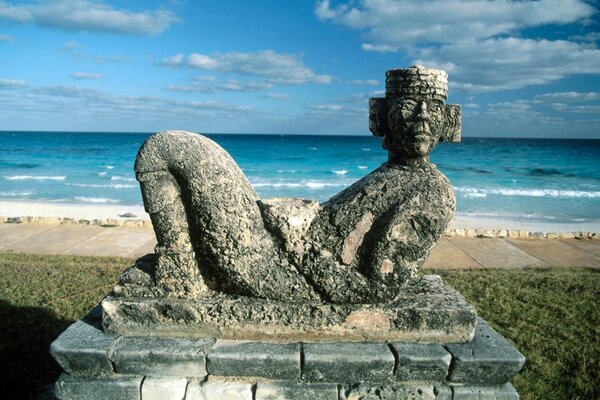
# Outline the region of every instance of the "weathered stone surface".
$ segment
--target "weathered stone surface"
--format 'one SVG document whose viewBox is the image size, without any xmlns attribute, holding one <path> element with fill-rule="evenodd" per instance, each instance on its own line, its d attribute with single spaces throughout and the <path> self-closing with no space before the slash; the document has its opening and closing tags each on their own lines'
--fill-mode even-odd
<svg viewBox="0 0 600 400">
<path fill-rule="evenodd" d="M 203 377 L 207 375 L 205 353 L 207 348 L 215 342 L 211 339 L 170 338 L 172 339 L 140 337 L 122 338 L 114 347 L 111 357 L 114 362 L 116 372 L 120 374 L 131 374 L 144 375 L 167 376 Z"/>
<path fill-rule="evenodd" d="M 183 400 L 186 394 L 186 390 L 188 382 L 186 378 L 180 378 L 172 377 L 168 378 L 146 377 L 143 382 L 141 388 L 141 400 Z"/>
<path fill-rule="evenodd" d="M 210 375 L 231 376 L 246 376 L 261 377 L 273 379 L 283 379 L 294 380 L 300 378 L 300 348 L 298 344 L 281 344 L 254 342 L 239 342 L 219 339 L 208 354 L 207 368 Z"/>
<path fill-rule="evenodd" d="M 525 362 L 525 357 L 504 338 L 491 328 L 485 321 L 478 319 L 475 335 L 472 341 L 466 343 L 445 345 L 453 357 L 452 367 L 448 378 L 449 382 L 472 384 L 483 384 L 490 385 L 507 383 L 520 371 Z"/>
<path fill-rule="evenodd" d="M 74 377 L 66 374 L 62 374 L 56 383 L 56 395 L 58 399 L 65 400 L 140 400 L 140 389 L 143 377 L 127 376 L 99 377 Z"/>
<path fill-rule="evenodd" d="M 511 384 L 509 383 L 499 386 L 453 386 L 453 400 L 519 400 L 519 395 Z"/>
<path fill-rule="evenodd" d="M 395 343 L 391 345 L 397 359 L 397 366 L 394 379 L 404 381 L 410 381 L 414 380 L 421 381 L 430 381 L 435 382 L 444 380 L 448 374 L 451 357 L 450 353 L 441 345 L 433 344 L 405 343 Z"/>
<path fill-rule="evenodd" d="M 303 379 L 312 382 L 324 381 L 329 382 L 344 382 L 351 383 L 367 381 L 385 381 L 391 378 L 395 362 L 395 358 L 387 345 L 382 343 L 307 343 L 303 345 L 304 358 L 302 372 Z"/>
<path fill-rule="evenodd" d="M 259 382 L 256 389 L 255 400 L 338 400 L 338 388 L 336 384 L 330 383 L 324 383 L 300 384 L 288 382 L 267 383 Z"/>
<path fill-rule="evenodd" d="M 367 384 L 360 384 L 341 388 L 339 399 L 342 400 L 426 400 L 438 400 L 434 392 L 434 387 L 429 385 L 385 385 L 371 386 Z"/>
<path fill-rule="evenodd" d="M 305 245 L 306 234 L 313 220 L 319 212 L 319 205 L 317 201 L 295 198 L 269 198 L 258 201 L 266 228 L 277 238 L 283 242 L 283 247 L 296 265 L 301 264 L 303 256 L 306 250 Z"/>
<path fill-rule="evenodd" d="M 267 229 L 257 202 L 258 196 L 240 169 L 227 152 L 211 140 L 203 136 L 181 131 L 160 132 L 149 138 L 140 149 L 135 164 L 136 177 L 140 181 L 145 208 L 150 215 L 157 237 L 159 247 L 174 260 L 180 260 L 179 253 L 194 255 L 185 262 L 159 262 L 154 274 L 162 296 L 196 298 L 212 291 L 253 296 L 258 298 L 307 300 L 318 298 L 305 279 L 290 262 L 274 236 Z"/>
<path fill-rule="evenodd" d="M 450 182 L 427 159 L 438 140 L 460 141 L 460 107 L 444 104 L 447 94 L 447 73 L 417 65 L 409 68 L 386 71 L 386 98 L 371 100 L 371 127 L 374 133 L 384 137 L 383 147 L 388 150 L 388 162 L 321 205 L 307 200 L 281 198 L 261 201 L 238 166 L 222 148 L 206 137 L 183 131 L 164 131 L 151 137 L 140 147 L 135 166 L 136 176 L 140 183 L 145 207 L 151 217 L 158 241 L 156 263 L 151 269 L 138 265 L 126 273 L 113 294 L 117 296 L 144 296 L 199 299 L 215 293 L 293 302 L 316 301 L 343 304 L 385 303 L 393 300 L 416 275 L 416 270 L 426 259 L 436 241 L 441 237 L 454 213 L 455 197 Z"/>
<path fill-rule="evenodd" d="M 473 335 L 475 323 L 475 310 L 454 290 L 444 285 L 439 276 L 430 275 L 416 280 L 391 302 L 384 304 L 352 304 L 288 303 L 241 297 L 235 298 L 221 296 L 195 301 L 182 299 L 148 298 L 108 298 L 102 301 L 104 329 L 126 335 L 187 336 L 210 336 L 218 338 L 258 340 L 264 339 L 287 342 L 307 341 L 385 341 L 462 342 L 469 340 Z"/>
<path fill-rule="evenodd" d="M 424 262 L 436 242 L 442 235 L 454 212 L 454 193 L 448 180 L 431 164 L 420 159 L 409 165 L 390 163 L 384 165 L 324 203 L 307 234 L 307 253 L 300 269 L 325 300 L 337 303 L 390 303 L 396 296 L 404 291 L 407 285 L 416 275 L 418 267 Z"/>
<path fill-rule="evenodd" d="M 113 367 L 109 357 L 109 351 L 111 347 L 116 339 L 116 335 L 111 334 L 107 334 L 103 332 L 98 320 L 96 324 L 89 320 L 81 320 L 74 323 L 57 338 L 50 346 L 50 353 L 58 363 L 64 371 L 72 375 L 86 375 L 90 376 L 99 375 L 113 374 Z"/>
<path fill-rule="evenodd" d="M 203 382 L 193 381 L 188 384 L 185 400 L 240 400 L 253 400 L 252 384 L 247 382 L 223 381 L 207 381 Z"/>
<path fill-rule="evenodd" d="M 422 131 L 420 138 L 428 137 L 429 148 L 417 154 L 405 154 L 411 162 L 392 160 L 334 197 L 322 206 L 293 199 L 280 199 L 257 202 L 258 197 L 237 166 L 225 151 L 209 139 L 186 132 L 162 132 L 150 138 L 141 148 L 136 163 L 136 172 L 141 184 L 146 208 L 151 216 L 158 240 L 159 260 L 152 273 L 156 286 L 150 293 L 168 297 L 198 298 L 212 291 L 280 300 L 297 301 L 320 299 L 337 303 L 369 303 L 390 301 L 415 274 L 417 268 L 426 258 L 435 243 L 443 233 L 454 212 L 454 194 L 448 181 L 426 158 L 440 134 Z M 131 272 L 114 293 L 138 293 L 137 285 L 144 286 L 147 281 L 131 282 Z M 436 114 L 432 108 L 430 114 L 443 119 L 443 110 Z M 405 127 L 398 127 L 398 136 Z"/>
<path fill-rule="evenodd" d="M 434 393 L 436 396 L 436 400 L 453 400 L 453 392 L 451 388 L 447 386 L 437 386 L 437 384 L 434 388 Z"/>
</svg>

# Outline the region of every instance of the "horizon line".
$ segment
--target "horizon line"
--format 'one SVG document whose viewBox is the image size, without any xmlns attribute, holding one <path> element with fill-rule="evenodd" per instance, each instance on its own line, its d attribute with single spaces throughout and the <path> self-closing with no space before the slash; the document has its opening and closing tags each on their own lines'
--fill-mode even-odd
<svg viewBox="0 0 600 400">
<path fill-rule="evenodd" d="M 283 136 L 310 136 L 343 137 L 375 137 L 373 134 L 365 135 L 358 133 L 329 134 L 323 133 L 268 133 L 248 132 L 244 133 L 238 132 L 207 132 L 187 131 L 204 135 L 230 135 Z M 89 130 L 0 130 L 0 133 L 58 133 L 89 134 L 96 133 L 119 134 L 145 134 L 149 135 L 168 130 L 146 131 L 111 131 Z M 574 137 L 567 138 L 559 137 L 515 136 L 498 136 L 494 135 L 488 136 L 477 136 L 463 135 L 462 138 L 477 139 L 529 139 L 552 140 L 600 140 L 600 137 L 596 138 Z M 181 130 L 179 129 L 168 129 L 171 130 Z"/>
</svg>

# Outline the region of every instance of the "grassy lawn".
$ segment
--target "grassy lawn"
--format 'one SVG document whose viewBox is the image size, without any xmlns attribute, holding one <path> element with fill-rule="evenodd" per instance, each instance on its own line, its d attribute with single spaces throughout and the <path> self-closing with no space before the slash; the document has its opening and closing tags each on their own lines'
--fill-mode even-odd
<svg viewBox="0 0 600 400">
<path fill-rule="evenodd" d="M 440 274 L 448 284 L 460 291 L 477 309 L 480 315 L 516 345 L 528 360 L 524 370 L 513 382 L 523 399 L 600 399 L 600 271 L 587 269 L 562 269 L 426 271 Z M 133 261 L 128 259 L 66 256 L 41 256 L 0 253 L 0 320 L 2 324 L 0 331 L 0 373 L 3 399 L 25 399 L 30 397 L 41 387 L 54 381 L 60 372 L 48 353 L 50 342 L 73 321 L 81 317 L 113 286 L 119 275 Z"/>
<path fill-rule="evenodd" d="M 74 321 L 86 314 L 92 306 L 98 303 L 114 284 L 120 274 L 133 261 L 128 259 L 63 256 L 41 256 L 0 253 L 0 361 L 0 380 L 3 381 L 1 399 L 27 399 L 34 395 L 39 388 L 53 382 L 58 377 L 60 370 L 49 354 L 49 344 Z"/>
<path fill-rule="evenodd" d="M 577 268 L 511 269 L 444 271 L 424 271 L 441 275 L 445 282 L 459 291 L 478 311 L 479 315 L 514 344 L 527 358 L 525 369 L 512 381 L 523 399 L 600 399 L 600 270 Z"/>
</svg>

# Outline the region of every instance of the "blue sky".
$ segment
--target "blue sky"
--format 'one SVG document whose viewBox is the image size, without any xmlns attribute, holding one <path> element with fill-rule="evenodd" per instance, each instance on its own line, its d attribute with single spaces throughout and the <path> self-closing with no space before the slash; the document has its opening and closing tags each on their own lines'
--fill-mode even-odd
<svg viewBox="0 0 600 400">
<path fill-rule="evenodd" d="M 39 1 L 0 1 L 0 130 L 47 130 L 151 132 L 166 129 L 183 129 L 209 133 L 368 134 L 368 98 L 383 95 L 385 70 L 419 63 L 447 70 L 450 82 L 449 102 L 463 104 L 463 136 L 600 138 L 600 4 L 596 1 L 571 0 L 503 1 L 318 0 L 128 1 L 71 0 Z"/>
</svg>

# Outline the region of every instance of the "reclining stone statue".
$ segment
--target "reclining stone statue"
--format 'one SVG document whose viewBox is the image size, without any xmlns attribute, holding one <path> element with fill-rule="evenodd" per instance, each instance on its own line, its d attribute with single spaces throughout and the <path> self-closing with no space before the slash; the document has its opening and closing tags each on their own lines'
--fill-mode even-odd
<svg viewBox="0 0 600 400">
<path fill-rule="evenodd" d="M 383 148 L 388 151 L 388 161 L 320 206 L 316 201 L 288 198 L 260 199 L 240 169 L 226 151 L 205 136 L 181 131 L 164 131 L 150 137 L 140 149 L 135 166 L 136 176 L 140 182 L 146 211 L 150 214 L 158 242 L 156 249 L 158 258 L 150 277 L 139 266 L 126 273 L 116 291 L 122 295 L 198 298 L 215 294 L 230 294 L 277 301 L 368 304 L 392 302 L 416 275 L 418 267 L 424 262 L 436 242 L 443 234 L 455 211 L 455 197 L 450 181 L 427 159 L 438 140 L 460 141 L 460 107 L 444 103 L 447 97 L 447 76 L 446 72 L 417 65 L 406 69 L 395 69 L 387 72 L 385 98 L 370 99 L 370 129 L 376 136 L 383 136 Z"/>
<path fill-rule="evenodd" d="M 444 72 L 419 66 L 387 71 L 386 98 L 370 99 L 370 130 L 381 137 L 389 158 L 386 163 L 321 205 L 314 201 L 288 198 L 260 199 L 231 157 L 218 145 L 201 135 L 177 131 L 160 132 L 148 139 L 139 152 L 135 168 L 158 241 L 154 254 L 136 260 L 101 304 L 102 330 L 96 308 L 83 320 L 74 324 L 53 343 L 50 351 L 65 371 L 56 383 L 58 399 L 236 398 L 277 399 L 373 399 L 520 398 L 509 382 L 522 367 L 526 359 L 477 315 L 474 308 L 436 275 L 417 275 L 417 270 L 444 231 L 454 212 L 455 198 L 449 182 L 427 158 L 438 140 L 458 141 L 460 137 L 460 107 L 445 104 L 448 80 Z"/>
</svg>

